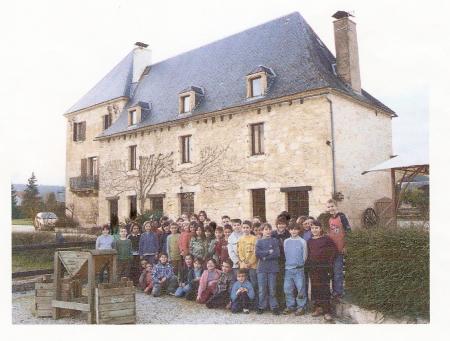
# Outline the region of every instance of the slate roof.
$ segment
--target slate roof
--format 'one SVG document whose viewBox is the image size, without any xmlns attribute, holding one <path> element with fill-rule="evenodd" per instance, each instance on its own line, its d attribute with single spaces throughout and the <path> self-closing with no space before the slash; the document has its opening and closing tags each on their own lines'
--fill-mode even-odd
<svg viewBox="0 0 450 341">
<path fill-rule="evenodd" d="M 390 113 L 395 113 L 365 91 L 361 95 L 354 92 L 339 79 L 333 72 L 334 57 L 299 13 L 295 12 L 290 14 L 209 44 L 184 53 L 152 65 L 148 74 L 143 76 L 133 90 L 130 100 L 119 117 L 100 137 L 116 134 L 128 130 L 127 108 L 141 102 L 150 102 L 151 112 L 139 123 L 133 129 L 176 120 L 178 116 L 178 95 L 181 91 L 194 85 L 203 89 L 204 97 L 200 104 L 193 110 L 192 116 L 246 104 L 320 88 L 333 88 L 353 97 L 378 107 Z M 109 96 L 122 96 L 127 94 L 126 84 L 131 76 L 132 63 L 128 54 L 115 68 L 69 111 L 78 110 L 89 103 L 104 101 Z M 260 66 L 272 69 L 276 76 L 271 81 L 270 89 L 264 97 L 253 100 L 246 99 L 246 75 Z M 119 76 L 120 82 L 110 80 L 115 76 Z"/>
</svg>

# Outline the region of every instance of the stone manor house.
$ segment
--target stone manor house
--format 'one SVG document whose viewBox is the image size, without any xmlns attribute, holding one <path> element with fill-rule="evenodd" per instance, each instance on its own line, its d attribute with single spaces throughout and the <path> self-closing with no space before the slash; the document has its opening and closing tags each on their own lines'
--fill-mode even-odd
<svg viewBox="0 0 450 341">
<path fill-rule="evenodd" d="M 133 217 L 141 210 L 161 209 L 172 218 L 183 212 L 197 212 L 203 208 L 216 222 L 224 213 L 232 217 L 250 218 L 257 214 L 272 223 L 279 212 L 286 210 L 295 215 L 309 214 L 316 216 L 324 211 L 326 200 L 332 197 L 340 199 L 340 208 L 347 213 L 353 225 L 358 227 L 363 210 L 373 206 L 376 200 L 390 195 L 390 175 L 381 173 L 360 174 L 365 170 L 389 158 L 392 153 L 391 119 L 396 116 L 394 112 L 361 88 L 356 27 L 348 12 L 338 11 L 333 16 L 336 52 L 334 56 L 299 13 L 293 13 L 154 64 L 147 44 L 139 43 L 97 84 L 64 114 L 67 119 L 66 202 L 82 225 L 102 224 Z"/>
</svg>

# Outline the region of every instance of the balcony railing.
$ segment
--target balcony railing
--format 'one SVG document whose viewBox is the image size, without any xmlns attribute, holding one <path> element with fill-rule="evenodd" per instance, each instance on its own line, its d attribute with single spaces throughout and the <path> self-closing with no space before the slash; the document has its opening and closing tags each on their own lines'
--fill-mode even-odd
<svg viewBox="0 0 450 341">
<path fill-rule="evenodd" d="M 70 189 L 73 191 L 97 191 L 99 186 L 98 176 L 96 175 L 94 176 L 86 176 L 74 177 L 70 178 Z"/>
</svg>

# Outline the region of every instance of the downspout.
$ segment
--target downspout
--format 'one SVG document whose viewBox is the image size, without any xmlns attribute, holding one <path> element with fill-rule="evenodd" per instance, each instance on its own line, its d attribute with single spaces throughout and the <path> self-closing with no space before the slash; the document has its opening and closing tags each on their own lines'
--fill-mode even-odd
<svg viewBox="0 0 450 341">
<path fill-rule="evenodd" d="M 332 178 L 333 194 L 336 193 L 336 173 L 335 160 L 334 131 L 334 123 L 333 106 L 332 101 L 326 95 L 326 100 L 328 101 L 330 109 L 330 118 L 331 138 L 331 144 L 332 164 Z"/>
</svg>

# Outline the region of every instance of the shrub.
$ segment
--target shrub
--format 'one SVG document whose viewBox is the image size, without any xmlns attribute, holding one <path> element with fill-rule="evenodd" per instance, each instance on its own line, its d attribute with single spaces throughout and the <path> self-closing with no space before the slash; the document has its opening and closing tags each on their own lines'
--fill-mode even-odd
<svg viewBox="0 0 450 341">
<path fill-rule="evenodd" d="M 140 214 L 133 220 L 136 221 L 141 227 L 145 221 L 158 220 L 158 222 L 163 215 L 163 212 L 160 210 L 154 210 L 150 211 L 148 210 L 143 213 L 144 214 Z"/>
<path fill-rule="evenodd" d="M 347 241 L 346 270 L 346 288 L 357 305 L 395 316 L 408 316 L 429 318 L 429 235 L 427 231 L 419 229 L 386 229 L 366 230 L 360 229 L 349 233 Z"/>
</svg>

